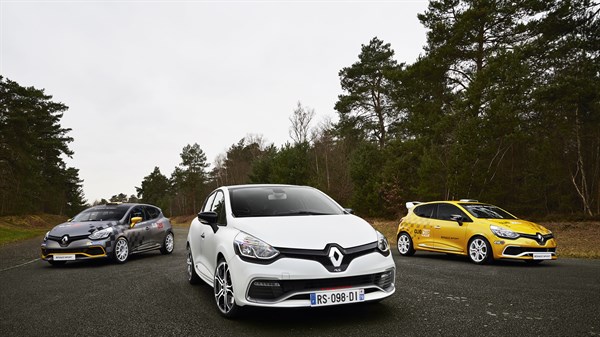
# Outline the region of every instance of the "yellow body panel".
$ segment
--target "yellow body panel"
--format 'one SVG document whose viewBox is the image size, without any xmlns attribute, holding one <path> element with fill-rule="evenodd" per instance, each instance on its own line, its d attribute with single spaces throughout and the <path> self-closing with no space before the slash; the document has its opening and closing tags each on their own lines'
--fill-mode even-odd
<svg viewBox="0 0 600 337">
<path fill-rule="evenodd" d="M 550 231 L 542 226 L 531 222 L 519 219 L 496 219 L 476 218 L 463 205 L 488 205 L 475 202 L 445 201 L 420 203 L 415 207 L 409 209 L 408 213 L 399 224 L 397 232 L 397 238 L 403 231 L 411 237 L 413 250 L 420 250 L 465 255 L 469 254 L 469 244 L 474 237 L 483 237 L 489 244 L 493 253 L 493 259 L 505 259 L 534 260 L 534 254 L 550 253 L 552 260 L 556 259 L 556 250 L 557 244 Z M 447 219 L 445 220 L 418 215 L 413 212 L 415 208 L 422 205 L 443 203 L 456 206 L 463 214 L 463 221 L 459 221 Z M 489 227 L 493 225 L 518 233 L 519 237 L 515 239 L 496 236 Z"/>
</svg>

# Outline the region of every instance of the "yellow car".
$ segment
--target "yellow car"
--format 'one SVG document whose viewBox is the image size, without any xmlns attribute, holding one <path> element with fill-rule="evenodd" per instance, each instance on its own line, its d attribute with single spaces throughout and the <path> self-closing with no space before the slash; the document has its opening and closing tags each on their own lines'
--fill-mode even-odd
<svg viewBox="0 0 600 337">
<path fill-rule="evenodd" d="M 556 241 L 551 231 L 535 223 L 519 219 L 501 208 L 488 204 L 480 203 L 475 200 L 463 199 L 459 201 L 411 202 L 406 203 L 408 213 L 400 222 L 397 232 L 397 247 L 400 254 L 404 256 L 411 256 L 418 250 L 466 255 L 476 264 L 484 264 L 497 259 L 511 259 L 522 260 L 533 264 L 556 259 Z"/>
</svg>

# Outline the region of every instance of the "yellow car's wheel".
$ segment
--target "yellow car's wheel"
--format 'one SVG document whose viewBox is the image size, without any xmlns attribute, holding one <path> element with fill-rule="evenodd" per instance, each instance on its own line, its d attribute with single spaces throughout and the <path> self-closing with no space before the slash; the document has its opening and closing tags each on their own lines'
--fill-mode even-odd
<svg viewBox="0 0 600 337">
<path fill-rule="evenodd" d="M 405 232 L 403 232 L 398 236 L 397 245 L 398 251 L 401 255 L 406 256 L 410 256 L 414 254 L 415 252 L 413 245 L 412 240 L 409 234 Z"/>
<path fill-rule="evenodd" d="M 486 264 L 492 260 L 492 250 L 490 245 L 488 241 L 484 237 L 480 236 L 475 236 L 469 241 L 468 250 L 471 261 L 477 264 Z"/>
</svg>

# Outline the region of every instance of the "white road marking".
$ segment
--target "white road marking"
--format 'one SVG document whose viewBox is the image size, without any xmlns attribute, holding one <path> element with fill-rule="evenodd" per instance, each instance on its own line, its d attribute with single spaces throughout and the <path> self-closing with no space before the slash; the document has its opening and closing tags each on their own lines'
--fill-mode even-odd
<svg viewBox="0 0 600 337">
<path fill-rule="evenodd" d="M 1 272 L 13 269 L 30 264 L 39 260 L 40 260 L 40 258 L 36 258 L 36 259 L 30 261 L 17 265 L 2 269 L 0 269 L 0 273 Z"/>
</svg>

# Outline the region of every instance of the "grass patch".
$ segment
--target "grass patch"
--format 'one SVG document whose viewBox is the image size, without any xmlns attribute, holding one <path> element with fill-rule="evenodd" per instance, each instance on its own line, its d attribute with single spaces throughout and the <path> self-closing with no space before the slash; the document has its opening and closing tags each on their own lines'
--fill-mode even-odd
<svg viewBox="0 0 600 337">
<path fill-rule="evenodd" d="M 58 224 L 65 222 L 68 218 L 65 216 L 43 214 L 39 215 L 9 216 L 0 217 L 0 245 L 43 235 L 49 230 Z"/>
<path fill-rule="evenodd" d="M 559 258 L 564 257 L 600 259 L 600 222 L 596 221 L 589 221 L 585 222 L 537 222 L 552 231 L 557 241 L 557 254 Z M 396 232 L 399 221 L 395 221 L 375 219 L 368 219 L 368 221 L 388 239 L 390 246 L 395 247 L 397 243 Z"/>
</svg>

